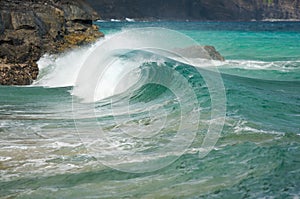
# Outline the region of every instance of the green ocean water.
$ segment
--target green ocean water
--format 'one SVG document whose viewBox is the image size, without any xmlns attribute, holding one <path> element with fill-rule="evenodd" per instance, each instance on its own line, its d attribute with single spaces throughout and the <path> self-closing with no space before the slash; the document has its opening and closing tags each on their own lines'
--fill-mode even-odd
<svg viewBox="0 0 300 199">
<path fill-rule="evenodd" d="M 226 114 L 225 123 L 217 142 L 209 153 L 203 157 L 203 145 L 209 125 L 219 125 L 220 121 L 211 119 L 213 107 L 212 92 L 201 71 L 205 73 L 206 69 L 199 69 L 164 56 L 138 50 L 129 53 L 112 55 L 119 60 L 113 63 L 120 68 L 108 72 L 100 89 L 103 93 L 98 100 L 89 101 L 86 94 L 88 86 L 75 93 L 73 85 L 79 77 L 85 77 L 84 82 L 94 81 L 88 75 L 90 71 L 81 68 L 86 59 L 92 59 L 91 52 L 104 43 L 103 39 L 93 46 L 73 51 L 57 57 L 45 56 L 39 61 L 40 75 L 35 85 L 24 87 L 0 86 L 0 197 L 7 198 L 231 198 L 300 198 L 300 22 L 236 22 L 232 23 L 218 22 L 98 22 L 107 39 L 114 35 L 134 28 L 151 27 L 158 27 L 171 29 L 190 37 L 201 45 L 213 45 L 225 58 L 225 62 L 214 62 L 223 81 L 226 97 Z M 116 81 L 121 81 L 122 92 L 110 96 L 111 86 Z M 129 70 L 129 79 L 119 80 L 113 74 Z M 178 137 L 181 120 L 185 120 L 179 141 L 172 145 L 172 141 Z M 161 80 L 174 89 L 153 83 Z M 189 84 L 195 96 L 191 95 L 183 82 Z M 182 102 L 174 91 L 181 91 Z M 216 77 L 213 72 L 206 72 L 212 78 Z M 194 115 L 198 110 L 200 117 Z"/>
</svg>

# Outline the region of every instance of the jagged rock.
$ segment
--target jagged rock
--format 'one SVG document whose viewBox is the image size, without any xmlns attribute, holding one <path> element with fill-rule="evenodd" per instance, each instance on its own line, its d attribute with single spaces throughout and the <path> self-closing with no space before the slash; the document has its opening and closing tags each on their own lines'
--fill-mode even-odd
<svg viewBox="0 0 300 199">
<path fill-rule="evenodd" d="M 33 80 L 37 78 L 38 70 L 36 62 L 44 53 L 59 53 L 67 49 L 86 44 L 94 41 L 104 35 L 91 22 L 99 18 L 96 12 L 83 0 L 63 0 L 59 1 L 55 0 L 0 0 L 0 84 L 7 85 L 23 85 L 30 84 Z"/>
<path fill-rule="evenodd" d="M 221 55 L 215 48 L 214 46 L 204 46 L 204 48 L 207 52 L 212 60 L 226 61 L 225 60 L 223 56 L 221 56 Z"/>
<path fill-rule="evenodd" d="M 33 80 L 37 78 L 38 72 L 38 68 L 37 64 L 33 62 L 34 63 L 26 64 L 1 64 L 0 62 L 0 72 L 1 84 L 4 85 L 26 85 L 31 84 Z"/>
<path fill-rule="evenodd" d="M 35 29 L 36 25 L 36 21 L 35 23 L 36 18 L 33 11 L 23 12 L 15 11 L 17 12 L 11 12 L 11 22 L 14 30 L 25 29 Z"/>
<path fill-rule="evenodd" d="M 193 45 L 195 46 L 191 46 L 184 48 L 180 48 L 174 49 L 175 54 L 176 53 L 179 53 L 180 55 L 185 57 L 188 58 L 195 58 L 208 59 L 221 61 L 225 61 L 224 57 L 212 46 L 205 46 Z"/>
</svg>

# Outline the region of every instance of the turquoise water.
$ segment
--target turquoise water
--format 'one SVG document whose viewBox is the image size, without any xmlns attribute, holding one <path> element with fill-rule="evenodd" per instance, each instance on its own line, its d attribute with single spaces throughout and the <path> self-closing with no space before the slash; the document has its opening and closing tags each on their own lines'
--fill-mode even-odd
<svg viewBox="0 0 300 199">
<path fill-rule="evenodd" d="M 300 198 L 300 22 L 253 22 L 249 23 L 197 22 L 100 22 L 99 25 L 108 38 L 117 33 L 143 27 L 159 27 L 172 29 L 190 37 L 202 45 L 213 45 L 226 58 L 225 62 L 213 62 L 219 71 L 223 81 L 226 95 L 226 114 L 225 123 L 220 136 L 210 152 L 202 158 L 203 145 L 209 124 L 218 125 L 221 121 L 211 119 L 213 107 L 212 92 L 203 74 L 216 79 L 214 72 L 208 72 L 204 69 L 198 69 L 164 56 L 138 50 L 120 55 L 114 54 L 118 61 L 113 63 L 124 71 L 130 71 L 129 78 L 121 81 L 122 91 L 110 96 L 111 85 L 118 79 L 109 73 L 100 90 L 108 92 L 89 102 L 85 91 L 89 89 L 74 90 L 73 86 L 78 74 L 83 77 L 90 72 L 86 70 L 78 71 L 86 58 L 91 58 L 87 53 L 102 45 L 104 41 L 99 41 L 96 45 L 67 53 L 56 58 L 47 55 L 40 60 L 41 73 L 35 85 L 26 87 L 0 86 L 0 197 L 10 198 Z M 169 145 L 177 135 L 181 120 L 186 121 L 179 141 L 169 149 L 164 147 Z M 191 95 L 188 88 L 182 82 L 188 83 L 195 96 Z M 182 98 L 178 97 L 172 88 L 181 91 Z M 164 81 L 169 87 L 152 82 Z M 84 81 L 89 83 L 92 79 L 88 76 Z M 111 73 L 119 73 L 115 68 Z M 200 118 L 195 114 L 199 110 Z"/>
</svg>

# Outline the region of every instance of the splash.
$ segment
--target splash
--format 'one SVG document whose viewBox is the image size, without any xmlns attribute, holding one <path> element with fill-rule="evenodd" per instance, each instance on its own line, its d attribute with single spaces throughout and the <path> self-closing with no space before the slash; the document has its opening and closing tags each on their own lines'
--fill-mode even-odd
<svg viewBox="0 0 300 199">
<path fill-rule="evenodd" d="M 93 155 L 105 165 L 119 170 L 138 173 L 153 171 L 163 168 L 178 159 L 192 143 L 199 128 L 200 109 L 195 109 L 199 104 L 198 97 L 200 92 L 185 75 L 184 67 L 180 73 L 175 66 L 187 65 L 187 68 L 194 68 L 194 73 L 203 78 L 207 86 L 211 101 L 211 121 L 208 128 L 208 132 L 203 141 L 200 157 L 207 155 L 212 149 L 218 139 L 224 123 L 226 106 L 225 91 L 221 76 L 211 62 L 209 55 L 205 50 L 198 49 L 199 57 L 191 59 L 178 50 L 199 44 L 192 39 L 175 31 L 159 28 L 144 28 L 124 31 L 106 40 L 91 52 L 79 71 L 72 92 L 76 126 L 81 140 Z M 135 140 L 133 145 L 140 141 L 145 142 L 147 138 L 158 135 L 164 130 L 167 125 L 152 125 L 154 131 L 147 131 L 147 134 L 130 126 L 124 125 L 124 121 L 131 121 L 141 113 L 149 109 L 150 121 L 167 121 L 172 109 L 166 112 L 169 114 L 161 113 L 161 109 L 151 103 L 151 95 L 155 96 L 153 101 L 159 104 L 155 92 L 161 89 L 168 89 L 180 105 L 180 110 L 177 114 L 176 123 L 178 127 L 167 143 L 159 147 L 144 151 L 138 147 L 134 147 L 129 150 L 117 147 L 116 142 L 121 142 L 129 137 Z M 108 132 L 100 125 L 89 125 L 90 134 L 84 130 L 86 126 L 82 120 L 82 109 L 90 116 L 97 115 L 93 122 L 97 124 L 97 117 L 113 117 L 118 127 L 117 136 L 113 137 L 113 132 Z M 111 108 L 107 110 L 103 104 L 104 98 L 113 97 L 107 101 Z M 144 88 L 149 90 L 149 85 L 162 87 L 150 88 L 150 92 L 134 92 Z M 161 161 L 155 157 L 164 157 L 165 161 Z M 143 110 L 139 110 L 139 105 L 144 106 Z M 139 118 L 140 121 L 148 118 Z M 101 151 L 101 156 L 96 155 Z M 122 92 L 123 96 L 117 96 Z M 102 114 L 107 111 L 107 115 Z"/>
</svg>

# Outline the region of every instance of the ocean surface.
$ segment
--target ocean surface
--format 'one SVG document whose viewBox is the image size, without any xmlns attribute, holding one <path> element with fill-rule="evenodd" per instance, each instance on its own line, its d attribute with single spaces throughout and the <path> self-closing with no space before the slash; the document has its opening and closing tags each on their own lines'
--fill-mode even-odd
<svg viewBox="0 0 300 199">
<path fill-rule="evenodd" d="M 37 81 L 32 86 L 0 86 L 0 198 L 231 198 L 287 198 L 298 199 L 300 195 L 300 22 L 104 22 L 97 22 L 106 36 L 94 45 L 71 51 L 59 56 L 44 55 L 39 62 L 40 74 Z M 186 48 L 195 43 L 214 46 L 225 57 L 225 62 L 208 60 L 204 52 L 199 52 L 200 59 L 188 55 L 185 61 L 170 51 L 176 47 L 182 48 L 181 52 L 189 53 Z"/>
</svg>

